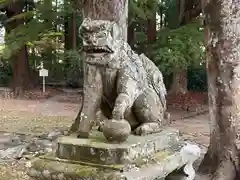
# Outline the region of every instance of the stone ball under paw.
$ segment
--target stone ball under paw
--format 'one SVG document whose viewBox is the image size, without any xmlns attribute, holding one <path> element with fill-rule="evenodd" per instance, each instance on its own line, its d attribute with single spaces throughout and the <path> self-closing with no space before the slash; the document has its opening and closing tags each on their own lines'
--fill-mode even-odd
<svg viewBox="0 0 240 180">
<path fill-rule="evenodd" d="M 131 127 L 127 120 L 121 119 L 123 120 L 107 119 L 109 120 L 105 120 L 103 128 L 103 134 L 108 141 L 113 142 L 123 142 L 127 139 L 131 132 Z"/>
</svg>

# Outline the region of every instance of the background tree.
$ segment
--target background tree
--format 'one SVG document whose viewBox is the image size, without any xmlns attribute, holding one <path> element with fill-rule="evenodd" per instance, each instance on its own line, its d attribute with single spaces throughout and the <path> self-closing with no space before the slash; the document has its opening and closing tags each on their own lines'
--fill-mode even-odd
<svg viewBox="0 0 240 180">
<path fill-rule="evenodd" d="M 212 180 L 235 180 L 240 179 L 239 166 L 239 151 L 236 144 L 237 128 L 239 125 L 239 103 L 240 99 L 239 86 L 239 71 L 240 65 L 239 61 L 240 57 L 239 50 L 240 52 L 240 33 L 239 28 L 240 24 L 239 19 L 240 7 L 238 1 L 216 0 L 208 0 L 206 6 L 206 20 L 207 26 L 205 30 L 206 39 L 207 57 L 208 84 L 209 96 L 209 108 L 211 124 L 211 128 L 210 145 L 202 163 L 199 169 L 201 172 L 213 174 Z"/>
<path fill-rule="evenodd" d="M 150 1 L 140 1 L 130 0 L 129 11 L 131 19 L 131 23 L 128 28 L 129 34 L 128 42 L 130 43 L 131 47 L 139 53 L 144 53 L 151 58 L 162 71 L 165 77 L 165 82 L 168 88 L 174 94 L 186 92 L 188 88 L 198 90 L 206 90 L 206 75 L 204 65 L 204 57 L 203 34 L 202 28 L 198 16 L 201 11 L 201 5 L 200 1 L 194 1 L 194 2 L 170 0 L 170 1 L 165 0 L 157 1 L 152 0 Z M 148 28 L 150 19 L 155 22 L 154 27 Z M 191 78 L 187 80 L 187 76 Z"/>
<path fill-rule="evenodd" d="M 40 61 L 44 61 L 45 67 L 49 69 L 49 76 L 47 82 L 65 83 L 73 87 L 79 87 L 81 84 L 81 62 L 81 57 L 78 52 L 81 47 L 81 37 L 77 35 L 77 30 L 81 22 L 81 8 L 79 4 L 80 1 L 76 1 L 68 0 L 62 1 L 56 0 L 46 1 L 52 5 L 47 6 L 46 2 L 41 0 L 36 0 L 32 11 L 22 12 L 21 15 L 15 16 L 11 19 L 24 19 L 28 18 L 28 22 L 12 31 L 12 33 L 7 34 L 6 39 L 13 39 L 14 45 L 10 43 L 6 43 L 2 56 L 6 58 L 17 51 L 21 47 L 25 44 L 27 45 L 28 57 L 27 57 L 30 70 L 34 72 L 35 76 L 31 75 L 31 77 L 35 77 L 35 81 L 30 81 L 38 84 L 40 80 L 37 77 L 37 70 L 36 68 Z M 154 0 L 148 1 L 143 1 L 129 0 L 128 41 L 134 50 L 140 53 L 146 53 L 160 67 L 164 74 L 167 86 L 173 81 L 168 78 L 173 72 L 168 71 L 182 65 L 188 68 L 191 75 L 188 85 L 193 88 L 197 88 L 198 81 L 204 85 L 204 78 L 201 74 L 205 73 L 201 65 L 197 70 L 193 70 L 192 62 L 195 61 L 198 65 L 203 59 L 196 59 L 199 55 L 199 46 L 194 45 L 198 41 L 200 36 L 195 38 L 189 35 L 191 41 L 187 42 L 188 40 L 184 37 L 186 34 L 176 36 L 174 42 L 180 45 L 188 44 L 192 49 L 185 58 L 186 51 L 179 47 L 177 52 L 173 52 L 174 59 L 169 58 L 169 55 L 165 52 L 166 57 L 158 54 L 163 51 L 163 40 L 165 35 L 171 37 L 171 33 L 175 34 L 177 31 L 182 32 L 182 28 L 176 28 L 171 32 L 172 26 L 175 22 L 178 15 L 176 7 L 177 5 L 175 0 L 168 1 L 164 0 L 158 1 Z M 2 21 L 4 26 L 8 18 Z M 169 43 L 169 47 L 174 46 L 174 43 Z M 197 31 L 197 27 L 191 29 Z M 178 61 L 174 60 L 179 56 Z M 193 32 L 195 36 L 198 32 Z M 193 49 L 197 49 L 195 54 Z M 17 33 L 22 36 L 16 36 Z M 11 0 L 3 0 L 6 2 Z M 123 19 L 119 21 L 127 21 Z M 169 14 L 174 15 L 169 17 Z M 196 77 L 197 79 L 191 78 Z"/>
<path fill-rule="evenodd" d="M 77 36 L 76 30 L 81 23 L 81 16 L 75 16 L 78 10 L 72 5 L 72 1 L 68 0 L 68 2 L 63 3 L 63 1 L 56 0 L 46 1 L 38 0 L 34 2 L 34 7 L 30 9 L 29 0 L 27 5 L 23 0 L 24 9 L 17 14 L 11 16 L 6 16 L 7 13 L 1 15 L 1 23 L 5 28 L 13 22 L 19 21 L 24 22 L 19 26 L 15 27 L 6 34 L 5 39 L 5 43 L 3 51 L 1 51 L 1 56 L 5 63 L 11 62 L 8 59 L 12 56 L 21 57 L 16 53 L 20 53 L 24 47 L 28 53 L 25 63 L 19 64 L 27 69 L 29 65 L 29 72 L 33 71 L 34 74 L 30 73 L 29 77 L 34 77 L 34 79 L 28 80 L 28 78 L 24 76 L 16 76 L 23 78 L 21 82 L 30 82 L 24 84 L 39 84 L 39 80 L 36 67 L 40 64 L 40 60 L 44 62 L 46 68 L 49 69 L 49 77 L 46 79 L 51 82 L 57 81 L 58 82 L 63 81 L 72 86 L 77 86 L 82 82 L 78 81 L 81 79 L 79 70 L 81 55 L 80 57 L 77 49 L 81 47 L 81 41 L 79 36 Z M 13 7 L 8 5 L 11 0 L 5 0 L 0 2 L 3 11 L 4 13 L 7 7 Z M 69 21 L 69 28 L 72 32 L 68 33 L 65 31 L 64 24 L 66 25 L 66 19 L 73 19 L 74 22 Z M 17 68 L 12 71 L 12 67 L 9 71 L 16 74 Z M 75 29 L 70 27 L 71 25 L 77 27 Z M 25 74 L 29 74 L 27 70 L 25 71 Z M 28 86 L 23 85 L 26 90 Z M 19 65 L 14 67 L 20 67 Z M 14 75 L 12 79 L 14 81 Z M 19 63 L 15 58 L 13 58 Z"/>
<path fill-rule="evenodd" d="M 168 23 L 168 27 L 172 29 L 178 28 L 182 26 L 186 25 L 198 17 L 201 11 L 201 1 L 199 0 L 171 0 L 167 3 L 169 4 L 169 9 L 167 13 L 167 18 L 169 18 Z M 186 63 L 189 62 L 189 59 L 181 60 L 179 58 L 179 61 L 174 68 L 173 75 L 172 84 L 169 93 L 175 94 L 182 93 L 184 93 L 183 94 L 187 92 L 187 69 L 190 63 Z M 171 13 L 175 10 L 175 13 Z M 175 1 L 175 3 L 172 2 Z"/>
<path fill-rule="evenodd" d="M 26 45 L 25 44 L 21 46 L 16 53 L 9 56 L 9 61 L 11 62 L 12 66 L 12 77 L 11 84 L 15 96 L 22 96 L 25 89 L 28 89 L 32 84 L 31 78 L 31 74 L 28 63 L 28 54 Z M 20 27 L 30 19 L 27 18 L 13 18 L 21 16 L 25 11 L 25 14 L 31 11 L 34 5 L 33 1 L 28 1 L 28 4 L 24 1 L 14 1 L 12 2 L 6 3 L 2 6 L 1 10 L 6 13 L 7 21 L 5 24 L 6 34 L 8 34 L 12 33 L 15 29 Z M 11 39 L 12 38 L 7 38 L 6 41 L 7 44 L 12 44 L 13 47 L 16 46 L 15 40 Z M 17 34 L 17 36 L 21 36 L 21 34 Z"/>
</svg>

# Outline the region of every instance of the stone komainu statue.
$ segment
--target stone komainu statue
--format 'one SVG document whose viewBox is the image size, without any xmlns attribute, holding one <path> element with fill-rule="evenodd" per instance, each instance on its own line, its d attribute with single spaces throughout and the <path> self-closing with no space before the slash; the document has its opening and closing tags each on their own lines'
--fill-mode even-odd
<svg viewBox="0 0 240 180">
<path fill-rule="evenodd" d="M 83 39 L 84 63 L 84 99 L 82 112 L 75 121 L 75 127 L 78 123 L 78 131 L 80 137 L 88 137 L 95 120 L 96 113 L 99 108 L 106 118 L 118 120 L 124 119 L 128 121 L 131 126 L 131 129 L 138 135 L 145 135 L 151 133 L 158 132 L 166 121 L 166 89 L 163 80 L 162 74 L 152 61 L 148 59 L 145 55 L 137 55 L 126 42 L 118 38 L 118 30 L 117 26 L 114 22 L 102 20 L 93 20 L 86 18 L 83 22 L 80 31 Z"/>
</svg>

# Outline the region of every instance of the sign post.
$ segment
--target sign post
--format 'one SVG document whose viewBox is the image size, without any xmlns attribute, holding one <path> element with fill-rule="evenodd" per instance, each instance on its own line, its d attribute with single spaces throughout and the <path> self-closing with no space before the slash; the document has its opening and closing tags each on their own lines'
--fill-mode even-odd
<svg viewBox="0 0 240 180">
<path fill-rule="evenodd" d="M 45 76 L 43 76 L 43 93 L 45 93 Z"/>
<path fill-rule="evenodd" d="M 45 93 L 45 77 L 49 76 L 48 75 L 48 70 L 43 68 L 43 64 L 42 62 L 40 67 L 41 69 L 39 71 L 39 76 L 43 78 L 43 93 Z"/>
</svg>

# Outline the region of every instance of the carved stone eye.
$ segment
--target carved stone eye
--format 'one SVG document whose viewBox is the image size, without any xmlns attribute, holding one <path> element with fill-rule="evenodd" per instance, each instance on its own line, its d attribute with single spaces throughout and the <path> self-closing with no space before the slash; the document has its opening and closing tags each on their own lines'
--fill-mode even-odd
<svg viewBox="0 0 240 180">
<path fill-rule="evenodd" d="M 100 26 L 100 30 L 104 30 L 105 28 L 105 27 L 102 23 Z"/>
<path fill-rule="evenodd" d="M 103 31 L 97 34 L 98 39 L 99 38 L 103 38 L 107 37 L 107 33 L 104 31 Z"/>
</svg>

